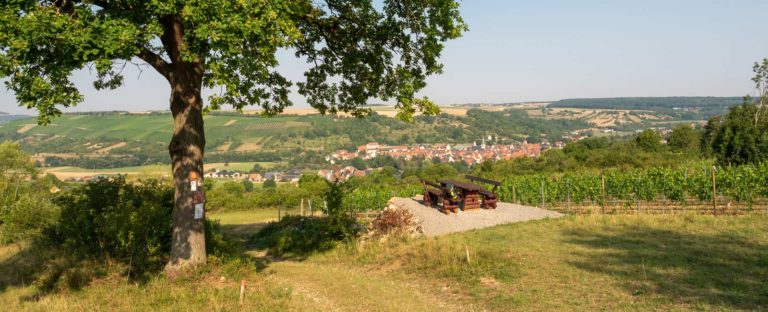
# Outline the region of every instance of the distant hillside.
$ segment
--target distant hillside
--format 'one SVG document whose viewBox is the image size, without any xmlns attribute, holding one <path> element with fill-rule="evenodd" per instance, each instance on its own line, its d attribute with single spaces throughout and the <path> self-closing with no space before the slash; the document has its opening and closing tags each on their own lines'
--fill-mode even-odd
<svg viewBox="0 0 768 312">
<path fill-rule="evenodd" d="M 0 111 L 0 124 L 19 119 L 29 118 L 32 116 L 22 115 L 12 115 L 5 112 Z"/>
<path fill-rule="evenodd" d="M 634 109 L 651 110 L 656 108 L 709 107 L 728 107 L 743 103 L 743 97 L 623 97 L 621 98 L 593 98 L 571 99 L 565 99 L 554 102 L 549 105 L 550 107 L 567 108 L 590 108 L 613 109 Z"/>
<path fill-rule="evenodd" d="M 727 108 L 743 103 L 743 97 L 622 97 L 620 98 L 596 98 L 566 99 L 554 102 L 548 106 L 552 108 L 573 108 L 596 109 L 639 110 L 648 110 L 669 115 L 674 118 L 678 118 L 687 120 L 704 119 L 727 112 Z"/>
<path fill-rule="evenodd" d="M 415 123 L 406 123 L 393 118 L 377 114 L 364 119 L 310 115 L 287 115 L 268 118 L 255 115 L 239 115 L 227 112 L 211 114 L 204 117 L 206 137 L 206 162 L 238 161 L 268 161 L 324 162 L 323 156 L 337 149 L 352 150 L 371 141 L 392 145 L 405 145 L 427 143 L 470 143 L 491 137 L 505 143 L 525 141 L 536 142 L 543 138 L 560 139 L 564 133 L 591 127 L 581 120 L 548 120 L 530 117 L 521 110 L 489 111 L 474 109 L 464 109 L 465 115 L 417 116 Z M 34 119 L 18 120 L 0 125 L 0 140 L 21 141 L 24 151 L 39 155 L 39 160 L 50 165 L 74 165 L 86 168 L 108 168 L 169 162 L 167 148 L 172 129 L 172 117 L 167 113 L 130 114 L 115 112 L 65 114 L 57 118 L 49 126 L 37 126 Z"/>
</svg>

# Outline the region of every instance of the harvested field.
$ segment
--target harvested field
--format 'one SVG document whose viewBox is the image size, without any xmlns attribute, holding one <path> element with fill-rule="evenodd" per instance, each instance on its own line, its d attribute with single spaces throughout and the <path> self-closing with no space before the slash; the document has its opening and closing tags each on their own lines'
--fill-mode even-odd
<svg viewBox="0 0 768 312">
<path fill-rule="evenodd" d="M 101 154 L 106 153 L 113 149 L 123 147 L 127 145 L 127 142 L 121 142 L 95 151 L 96 153 Z"/>
<path fill-rule="evenodd" d="M 38 125 L 34 124 L 26 124 L 21 127 L 21 128 L 17 130 L 17 134 L 18 133 L 22 134 L 28 131 Z"/>
<path fill-rule="evenodd" d="M 427 236 L 437 236 L 446 234 L 490 227 L 502 224 L 549 218 L 558 218 L 564 215 L 560 213 L 533 207 L 501 202 L 499 202 L 497 209 L 476 209 L 464 211 L 459 211 L 459 213 L 446 215 L 435 208 L 431 208 L 423 205 L 421 201 L 421 194 L 411 198 L 403 198 L 395 197 L 390 200 L 390 204 L 399 207 L 409 210 L 422 222 L 423 233 Z"/>
<path fill-rule="evenodd" d="M 236 123 L 238 121 L 234 119 L 228 121 L 222 126 L 230 126 Z"/>
</svg>

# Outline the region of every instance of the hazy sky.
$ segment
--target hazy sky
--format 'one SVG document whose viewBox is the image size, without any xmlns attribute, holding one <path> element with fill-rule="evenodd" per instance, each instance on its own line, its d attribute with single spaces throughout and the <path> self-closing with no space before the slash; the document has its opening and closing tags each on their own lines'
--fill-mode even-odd
<svg viewBox="0 0 768 312">
<path fill-rule="evenodd" d="M 765 14 L 768 10 L 768 0 L 745 1 L 683 1 L 677 0 L 655 1 L 507 1 L 473 0 L 461 2 L 463 16 L 471 29 L 463 37 L 448 43 L 442 58 L 445 68 L 444 75 L 429 78 L 429 85 L 422 93 L 441 104 L 464 103 L 495 103 L 585 97 L 654 96 L 739 96 L 754 93 L 750 79 L 752 63 L 768 56 L 768 40 L 765 36 Z M 92 76 L 86 71 L 75 73 L 74 79 L 85 95 L 85 102 L 73 110 L 129 110 L 168 109 L 168 84 L 149 68 L 139 75 L 139 70 L 126 71 L 126 86 L 114 91 L 94 91 L 91 86 Z M 302 77 L 303 63 L 283 51 L 281 70 L 289 78 L 296 80 Z M 36 112 L 17 107 L 14 95 L 2 87 L 0 91 L 0 111 L 31 114 Z M 295 94 L 291 97 L 298 107 L 306 107 L 303 98 Z"/>
</svg>

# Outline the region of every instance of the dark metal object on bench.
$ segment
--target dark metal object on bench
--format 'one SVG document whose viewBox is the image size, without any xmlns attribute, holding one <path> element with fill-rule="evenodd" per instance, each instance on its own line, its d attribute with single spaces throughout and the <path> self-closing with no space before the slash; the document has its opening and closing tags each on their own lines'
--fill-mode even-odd
<svg viewBox="0 0 768 312">
<path fill-rule="evenodd" d="M 421 180 L 425 190 L 424 197 L 424 205 L 431 207 L 439 207 L 438 205 L 442 202 L 442 210 L 444 213 L 453 212 L 458 212 L 459 204 L 459 198 L 452 198 L 449 190 L 437 183 L 423 179 Z"/>
<path fill-rule="evenodd" d="M 484 208 L 490 208 L 495 209 L 497 205 L 497 201 L 498 195 L 497 197 L 496 191 L 497 187 L 501 186 L 500 182 L 470 175 L 466 175 L 465 178 L 471 181 L 481 182 L 488 184 L 493 185 L 493 189 L 489 191 L 484 189 L 478 192 L 480 194 L 483 196 L 483 204 Z"/>
</svg>

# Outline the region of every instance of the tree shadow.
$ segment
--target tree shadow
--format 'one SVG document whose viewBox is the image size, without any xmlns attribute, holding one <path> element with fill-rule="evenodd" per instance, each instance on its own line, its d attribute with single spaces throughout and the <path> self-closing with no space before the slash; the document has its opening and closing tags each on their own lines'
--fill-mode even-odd
<svg viewBox="0 0 768 312">
<path fill-rule="evenodd" d="M 362 226 L 351 216 L 324 217 L 304 216 L 287 216 L 276 222 L 270 222 L 265 225 L 257 232 L 250 236 L 246 246 L 264 253 L 266 257 L 275 261 L 289 260 L 294 261 L 303 261 L 313 254 L 325 252 L 331 250 L 339 243 L 356 237 L 362 230 Z"/>
<path fill-rule="evenodd" d="M 26 287 L 31 285 L 35 286 L 33 293 L 19 298 L 24 301 L 38 300 L 60 288 L 77 291 L 88 285 L 92 280 L 107 276 L 107 268 L 103 267 L 103 262 L 92 259 L 79 259 L 68 256 L 61 252 L 45 248 L 36 244 L 30 244 L 19 248 L 15 253 L 0 261 L 0 293 L 4 293 L 11 287 Z M 136 278 L 131 281 L 140 282 L 147 282 L 142 278 Z"/>
<path fill-rule="evenodd" d="M 648 293 L 664 297 L 673 302 L 683 302 L 692 304 L 707 303 L 727 309 L 762 309 L 768 306 L 768 245 L 751 241 L 744 236 L 728 233 L 714 235 L 685 233 L 672 230 L 662 230 L 639 226 L 629 226 L 600 233 L 584 230 L 566 230 L 567 243 L 588 248 L 587 252 L 575 252 L 580 260 L 569 262 L 573 266 L 588 271 L 617 277 L 624 288 L 636 295 Z"/>
</svg>

